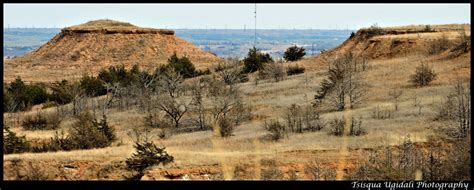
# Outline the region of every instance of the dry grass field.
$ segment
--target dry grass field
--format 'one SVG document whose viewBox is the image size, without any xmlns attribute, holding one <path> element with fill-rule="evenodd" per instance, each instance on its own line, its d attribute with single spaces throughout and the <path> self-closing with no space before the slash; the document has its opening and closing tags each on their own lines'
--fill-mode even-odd
<svg viewBox="0 0 474 190">
<path fill-rule="evenodd" d="M 252 118 L 236 127 L 232 136 L 227 138 L 218 137 L 211 130 L 174 134 L 166 139 L 159 138 L 160 129 L 153 129 L 150 133 L 153 141 L 166 147 L 167 152 L 173 156 L 175 160 L 172 164 L 155 166 L 148 169 L 142 179 L 147 180 L 176 179 L 261 179 L 263 168 L 269 167 L 261 160 L 275 160 L 277 167 L 283 174 L 281 179 L 316 179 L 305 171 L 311 163 L 319 162 L 328 176 L 320 179 L 348 179 L 349 173 L 356 170 L 357 165 L 367 159 L 368 152 L 388 146 L 400 146 L 408 136 L 417 146 L 428 147 L 442 136 L 440 129 L 449 128 L 444 122 L 435 120 L 439 106 L 446 96 L 452 92 L 455 84 L 459 81 L 466 83 L 470 80 L 471 70 L 470 51 L 455 58 L 446 58 L 428 55 L 419 51 L 399 56 L 388 57 L 384 56 L 368 60 L 368 68 L 363 75 L 363 79 L 368 85 L 367 94 L 358 106 L 342 111 L 331 111 L 322 113 L 321 117 L 326 123 L 336 118 L 362 118 L 362 125 L 366 131 L 366 135 L 356 136 L 337 136 L 329 135 L 327 126 L 320 131 L 290 134 L 287 138 L 274 142 L 264 138 L 267 132 L 263 127 L 265 121 L 272 119 L 284 120 L 286 108 L 293 104 L 304 106 L 312 103 L 321 82 L 326 76 L 329 58 L 336 55 L 335 51 L 343 51 L 345 47 L 338 47 L 328 55 L 306 58 L 295 63 L 306 68 L 305 74 L 286 76 L 283 81 L 260 80 L 255 83 L 255 76 L 250 76 L 250 81 L 236 85 L 242 92 L 245 102 L 251 106 Z M 109 109 L 105 110 L 110 125 L 114 126 L 118 139 L 110 147 L 95 149 L 38 153 L 4 154 L 4 179 L 15 179 L 22 175 L 27 175 L 30 163 L 42 169 L 51 179 L 64 180 L 94 179 L 107 180 L 122 180 L 127 172 L 124 161 L 134 152 L 133 142 L 128 133 L 135 127 L 142 125 L 145 114 L 134 107 L 128 110 Z M 50 139 L 57 131 L 70 129 L 73 119 L 69 118 L 62 122 L 59 129 L 30 131 L 25 130 L 13 121 L 37 112 L 33 110 L 14 114 L 4 113 L 5 123 L 11 122 L 12 130 L 19 135 L 25 135 L 27 139 Z M 408 80 L 420 63 L 428 63 L 437 72 L 437 77 L 428 87 L 414 87 Z M 418 39 L 419 48 L 426 48 L 422 39 L 440 38 L 441 33 L 425 33 L 421 34 L 387 35 L 374 37 L 374 40 L 386 40 L 414 38 Z M 392 111 L 392 117 L 385 119 L 372 118 L 372 114 L 377 107 Z M 393 99 L 388 94 L 394 90 L 402 91 L 396 112 Z M 445 32 L 449 39 L 454 41 L 458 32 Z M 51 112 L 56 108 L 45 108 L 43 112 Z M 24 70 L 25 76 L 36 71 Z M 37 78 L 47 77 L 35 74 Z M 414 28 L 410 26 L 396 29 Z M 4 64 L 4 68 L 12 66 Z M 357 46 L 354 51 L 359 51 Z"/>
</svg>

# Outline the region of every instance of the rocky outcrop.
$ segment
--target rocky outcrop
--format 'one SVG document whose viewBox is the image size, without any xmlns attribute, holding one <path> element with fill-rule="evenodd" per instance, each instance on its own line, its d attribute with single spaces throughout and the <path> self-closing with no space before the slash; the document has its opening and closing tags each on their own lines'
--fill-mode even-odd
<svg viewBox="0 0 474 190">
<path fill-rule="evenodd" d="M 175 52 L 179 56 L 186 56 L 190 59 L 197 69 L 203 70 L 209 68 L 220 60 L 216 55 L 203 51 L 194 45 L 176 36 L 174 30 L 147 28 L 143 28 L 127 23 L 109 20 L 98 20 L 89 22 L 82 24 L 65 28 L 58 34 L 45 44 L 37 49 L 23 56 L 5 62 L 5 74 L 4 81 L 13 80 L 18 76 L 27 81 L 41 81 L 46 82 L 71 78 L 78 78 L 85 72 L 95 74 L 102 68 L 122 64 L 129 68 L 136 64 L 145 69 L 152 69 L 162 64 L 166 64 L 169 57 Z M 22 72 L 28 69 L 28 73 Z"/>
<path fill-rule="evenodd" d="M 361 29 L 351 35 L 344 43 L 337 47 L 326 51 L 316 58 L 322 60 L 323 60 L 349 52 L 357 56 L 369 59 L 386 58 L 391 58 L 412 55 L 429 55 L 429 49 L 438 39 L 445 38 L 450 41 L 450 44 L 454 46 L 448 48 L 455 48 L 456 45 L 459 38 L 460 33 L 470 31 L 470 25 L 437 25 L 429 27 L 422 25 L 419 26 L 410 26 L 390 28 L 382 28 L 374 27 Z M 463 45 L 460 52 L 466 53 L 471 50 L 469 45 Z"/>
</svg>

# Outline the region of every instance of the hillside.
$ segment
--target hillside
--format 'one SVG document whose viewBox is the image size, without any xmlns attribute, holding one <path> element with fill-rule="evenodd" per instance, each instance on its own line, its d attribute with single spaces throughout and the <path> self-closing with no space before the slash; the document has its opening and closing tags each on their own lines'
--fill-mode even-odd
<svg viewBox="0 0 474 190">
<path fill-rule="evenodd" d="M 433 58 L 440 58 L 452 56 L 466 56 L 466 53 L 470 52 L 470 43 L 465 47 L 458 47 L 459 37 L 464 34 L 470 36 L 470 24 L 450 24 L 448 25 L 435 25 L 429 26 L 429 30 L 426 29 L 427 25 L 418 25 L 395 27 L 385 27 L 387 28 L 374 27 L 361 29 L 354 33 L 345 41 L 340 45 L 334 48 L 326 50 L 320 55 L 302 61 L 303 64 L 311 68 L 316 65 L 306 64 L 315 61 L 325 63 L 332 60 L 336 57 L 350 52 L 355 56 L 364 59 L 387 59 L 411 56 L 430 56 L 430 49 L 434 46 L 442 46 L 447 48 L 441 51 L 441 55 Z M 442 40 L 446 40 L 446 44 L 435 44 Z"/>
<path fill-rule="evenodd" d="M 202 51 L 194 45 L 180 38 L 176 37 L 174 31 L 170 30 L 137 27 L 129 23 L 107 20 L 97 20 L 74 26 L 63 28 L 61 32 L 48 42 L 36 50 L 23 56 L 5 62 L 4 67 L 5 72 L 4 81 L 10 81 L 19 76 L 27 81 L 52 81 L 64 78 L 78 77 L 85 72 L 96 73 L 99 69 L 113 65 L 123 64 L 128 67 L 138 63 L 141 67 L 146 68 L 156 67 L 156 65 L 165 64 L 170 56 L 175 52 L 180 56 L 188 56 L 198 69 L 205 69 L 218 62 L 219 58 L 209 53 Z M 25 74 L 25 70 L 31 71 Z"/>
<path fill-rule="evenodd" d="M 255 80 L 257 73 L 251 74 L 249 81 L 235 84 L 247 109 L 238 113 L 250 115 L 236 125 L 231 136 L 222 139 L 213 129 L 172 132 L 171 136 L 161 137 L 166 129 L 150 128 L 146 136 L 158 144 L 166 147 L 166 151 L 174 157 L 174 163 L 167 165 L 157 165 L 147 168 L 140 180 L 221 180 L 226 179 L 249 180 L 262 179 L 293 180 L 297 179 L 314 180 L 420 180 L 420 174 L 422 180 L 464 180 L 470 178 L 470 138 L 454 139 L 449 135 L 459 129 L 457 121 L 449 119 L 439 119 L 441 111 L 447 98 L 460 91 L 459 84 L 468 86 L 471 75 L 470 40 L 466 43 L 460 40 L 462 36 L 458 29 L 462 27 L 469 37 L 470 25 L 432 25 L 433 32 L 424 32 L 424 26 L 393 27 L 380 29 L 374 36 L 370 29 L 361 29 L 341 45 L 320 55 L 304 59 L 287 65 L 299 64 L 307 68 L 303 74 L 285 76 L 283 80 L 276 82 L 270 79 Z M 134 153 L 134 142 L 130 135 L 138 127 L 146 125 L 147 112 L 130 98 L 121 99 L 109 107 L 107 103 L 111 95 L 80 100 L 87 106 L 107 115 L 108 123 L 114 127 L 118 140 L 108 147 L 92 149 L 34 153 L 30 152 L 4 155 L 4 180 L 26 179 L 35 166 L 50 180 L 124 180 L 133 173 L 126 168 L 125 160 Z M 268 140 L 269 131 L 264 127 L 270 120 L 277 120 L 285 126 L 293 104 L 312 110 L 316 93 L 327 76 L 329 63 L 345 53 L 352 53 L 356 59 L 367 60 L 367 68 L 360 71 L 357 79 L 366 84 L 365 94 L 359 103 L 341 111 L 330 109 L 317 110 L 324 127 L 317 130 L 290 133 L 277 141 Z M 65 116 L 58 129 L 50 130 L 26 130 L 21 125 L 22 119 L 38 113 L 39 109 L 44 113 L 55 113 L 73 108 L 73 103 L 57 107 L 47 107 L 19 113 L 4 113 L 5 122 L 16 133 L 32 140 L 48 140 L 56 136 L 56 132 L 70 129 L 75 120 L 73 116 Z M 422 63 L 428 64 L 438 76 L 429 85 L 421 87 L 415 86 L 410 82 L 410 78 Z M 431 43 L 445 35 L 449 45 L 435 54 L 429 54 Z M 204 110 L 210 111 L 205 115 L 212 119 L 210 114 L 216 105 L 212 96 L 203 96 Z M 193 123 L 198 113 L 186 113 L 183 117 L 183 127 L 197 127 Z M 337 119 L 346 122 L 340 136 L 332 135 L 333 125 Z M 357 120 L 365 133 L 361 135 L 350 135 L 349 127 L 355 124 Z M 178 101 L 190 102 L 192 92 L 183 92 Z M 185 87 L 196 86 L 191 79 L 185 81 Z M 376 162 L 375 166 L 364 168 L 365 163 Z M 234 98 L 217 99 L 225 104 Z M 160 103 L 160 97 L 153 98 L 154 103 Z M 393 99 L 393 92 L 399 92 L 397 99 Z M 367 177 L 369 172 L 373 172 L 373 178 Z M 470 94 L 466 100 L 470 106 Z M 153 101 L 146 98 L 140 101 Z"/>
</svg>

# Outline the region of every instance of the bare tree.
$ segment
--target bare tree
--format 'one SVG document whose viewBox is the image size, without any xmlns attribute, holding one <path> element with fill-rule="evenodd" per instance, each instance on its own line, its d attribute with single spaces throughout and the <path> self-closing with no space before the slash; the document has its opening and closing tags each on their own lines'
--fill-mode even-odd
<svg viewBox="0 0 474 190">
<path fill-rule="evenodd" d="M 184 98 L 180 98 L 179 96 L 183 86 L 182 87 L 183 78 L 176 72 L 172 69 L 166 69 L 166 71 L 161 74 L 160 79 L 160 86 L 161 92 L 156 103 L 158 109 L 165 112 L 168 117 L 172 120 L 175 128 L 178 128 L 180 123 L 179 123 L 183 116 L 188 110 L 188 104 Z"/>
<path fill-rule="evenodd" d="M 86 94 L 85 94 L 83 89 L 80 87 L 79 83 L 76 83 L 71 85 L 70 92 L 72 96 L 73 97 L 72 102 L 73 115 L 77 116 L 78 115 L 84 110 L 86 109 Z"/>
<path fill-rule="evenodd" d="M 342 57 L 335 59 L 328 69 L 328 78 L 323 80 L 315 98 L 317 104 L 322 103 L 325 98 L 329 104 L 336 108 L 336 110 L 341 111 L 345 109 L 345 100 L 349 99 L 351 109 L 355 105 L 359 103 L 367 93 L 366 84 L 363 80 L 362 73 L 356 69 L 358 64 L 354 64 L 355 60 L 350 53 L 342 56 Z"/>
<path fill-rule="evenodd" d="M 236 59 L 230 59 L 220 63 L 219 64 L 215 70 L 219 78 L 224 81 L 227 85 L 234 85 L 240 82 L 243 82 L 249 79 L 247 77 L 246 75 L 242 70 L 242 66 L 240 65 L 240 61 Z"/>
<path fill-rule="evenodd" d="M 403 91 L 398 89 L 393 89 L 395 90 L 391 90 L 389 93 L 389 95 L 392 99 L 394 103 L 395 109 L 395 111 L 399 111 L 398 110 L 399 99 L 403 93 Z"/>
<path fill-rule="evenodd" d="M 471 114 L 471 99 L 469 83 L 463 84 L 460 80 L 454 87 L 452 92 L 446 97 L 446 99 L 439 109 L 438 118 L 444 121 L 449 121 L 454 122 L 454 125 L 459 129 L 455 132 L 455 136 L 458 137 L 463 138 L 469 135 L 471 120 L 470 116 Z"/>
<path fill-rule="evenodd" d="M 216 121 L 221 117 L 226 117 L 229 112 L 233 109 L 234 105 L 236 105 L 239 98 L 239 92 L 238 88 L 230 86 L 227 86 L 223 81 L 217 80 L 212 80 L 210 83 L 208 95 L 210 97 L 212 104 L 211 108 L 211 112 L 215 121 Z"/>
<path fill-rule="evenodd" d="M 276 82 L 282 81 L 286 75 L 286 72 L 282 62 L 280 61 L 277 62 L 273 62 L 267 63 L 262 67 L 264 68 L 259 71 L 259 75 L 258 75 L 260 79 L 272 79 Z"/>
<path fill-rule="evenodd" d="M 470 90 L 468 85 L 467 87 L 460 83 L 458 83 L 455 87 L 455 95 L 457 102 L 457 112 L 456 110 L 457 120 L 458 126 L 462 137 L 469 135 L 468 131 L 470 130 L 471 120 L 471 103 Z"/>
<path fill-rule="evenodd" d="M 413 106 L 418 108 L 418 115 L 421 115 L 422 110 L 423 106 L 422 102 L 421 104 L 421 100 L 417 95 L 416 93 L 413 98 Z"/>
<path fill-rule="evenodd" d="M 192 100 L 190 105 L 192 110 L 192 111 L 196 112 L 197 116 L 194 120 L 201 130 L 202 130 L 208 127 L 204 102 L 205 93 L 207 88 L 209 84 L 209 81 L 205 78 L 201 78 L 197 80 L 196 80 L 191 84 Z"/>
<path fill-rule="evenodd" d="M 169 68 L 162 72 L 159 78 L 160 82 L 159 86 L 162 88 L 163 92 L 167 93 L 171 98 L 176 98 L 181 90 L 182 85 L 181 85 L 184 80 L 182 76 L 171 68 Z"/>
</svg>

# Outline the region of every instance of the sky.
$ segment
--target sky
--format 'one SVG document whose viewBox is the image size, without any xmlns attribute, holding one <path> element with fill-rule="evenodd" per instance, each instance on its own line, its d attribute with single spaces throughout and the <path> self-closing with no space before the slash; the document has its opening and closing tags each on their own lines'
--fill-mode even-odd
<svg viewBox="0 0 474 190">
<path fill-rule="evenodd" d="M 4 28 L 12 27 L 34 27 L 61 28 L 86 22 L 91 20 L 102 19 L 110 19 L 128 22 L 138 26 L 145 27 L 176 29 L 180 28 L 197 29 L 213 29 L 217 28 L 224 29 L 253 29 L 255 25 L 254 10 L 256 4 L 4 4 Z M 257 4 L 257 29 L 357 29 L 375 24 L 379 26 L 398 26 L 416 24 L 435 24 L 470 23 L 470 4 L 465 4 Z"/>
</svg>

